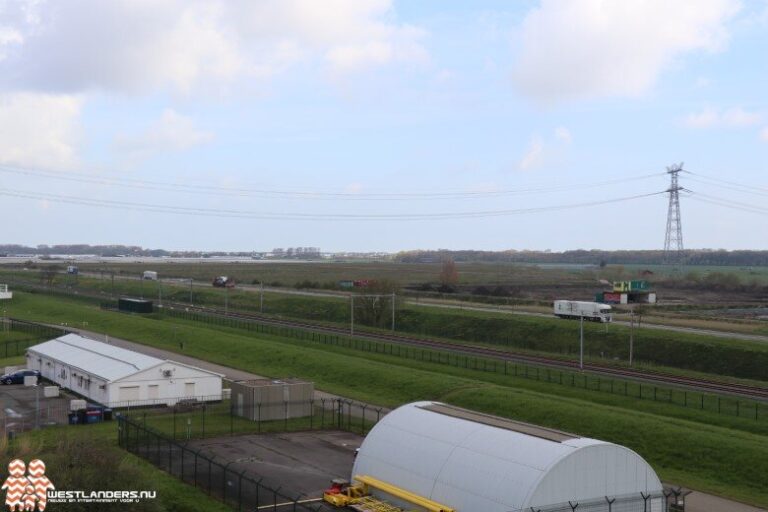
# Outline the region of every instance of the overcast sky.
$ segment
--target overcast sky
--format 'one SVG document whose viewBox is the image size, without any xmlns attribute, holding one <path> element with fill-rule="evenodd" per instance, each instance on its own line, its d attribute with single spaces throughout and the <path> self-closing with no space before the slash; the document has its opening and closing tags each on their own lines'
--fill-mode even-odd
<svg viewBox="0 0 768 512">
<path fill-rule="evenodd" d="M 665 194 L 607 203 L 616 199 L 662 191 L 669 185 L 665 167 L 681 161 L 694 175 L 681 175 L 682 185 L 696 193 L 681 200 L 685 247 L 768 249 L 768 2 L 761 0 L 621 0 L 462 1 L 434 0 L 114 0 L 22 1 L 0 0 L 0 243 L 120 243 L 170 249 L 266 250 L 288 246 L 318 246 L 324 250 L 491 249 L 661 248 L 668 204 Z M 482 217 L 425 219 L 412 216 L 481 211 L 493 213 Z M 606 203 L 569 209 L 546 208 L 600 202 Z"/>
</svg>

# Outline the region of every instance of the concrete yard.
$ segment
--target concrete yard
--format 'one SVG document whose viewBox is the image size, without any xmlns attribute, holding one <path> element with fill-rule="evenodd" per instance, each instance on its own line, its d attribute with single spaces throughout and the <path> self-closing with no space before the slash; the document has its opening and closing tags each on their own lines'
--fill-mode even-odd
<svg viewBox="0 0 768 512">
<path fill-rule="evenodd" d="M 37 392 L 35 387 L 28 387 L 20 384 L 0 385 L 0 397 L 2 408 L 0 412 L 0 425 L 4 430 L 4 434 L 11 432 L 21 432 L 34 428 L 36 420 L 42 426 L 54 424 L 66 424 L 69 407 L 69 400 L 76 397 L 61 392 L 58 398 L 45 398 L 42 387 L 47 383 L 43 383 L 39 390 L 40 415 L 37 419 L 35 414 L 36 396 Z"/>
<path fill-rule="evenodd" d="M 356 451 L 362 442 L 363 437 L 348 432 L 323 430 L 303 432 L 251 435 L 209 439 L 191 441 L 188 446 L 210 455 L 214 455 L 218 460 L 230 462 L 229 467 L 236 471 L 246 470 L 252 477 L 264 477 L 263 482 L 309 498 L 320 498 L 324 489 L 328 488 L 332 479 L 340 477 L 349 479 Z"/>
</svg>

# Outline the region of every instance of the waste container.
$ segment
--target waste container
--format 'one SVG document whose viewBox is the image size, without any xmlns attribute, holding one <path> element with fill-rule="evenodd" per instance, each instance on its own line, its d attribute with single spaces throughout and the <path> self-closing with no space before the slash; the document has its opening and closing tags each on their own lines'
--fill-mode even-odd
<svg viewBox="0 0 768 512">
<path fill-rule="evenodd" d="M 78 424 L 78 413 L 76 412 L 70 412 L 68 415 L 68 422 L 70 425 L 74 425 Z"/>
<path fill-rule="evenodd" d="M 112 420 L 112 416 L 113 414 L 112 409 L 108 408 L 104 408 L 103 411 L 103 420 L 106 421 L 110 421 Z"/>
<path fill-rule="evenodd" d="M 90 424 L 97 423 L 102 421 L 102 410 L 91 410 L 86 412 L 86 423 Z"/>
</svg>

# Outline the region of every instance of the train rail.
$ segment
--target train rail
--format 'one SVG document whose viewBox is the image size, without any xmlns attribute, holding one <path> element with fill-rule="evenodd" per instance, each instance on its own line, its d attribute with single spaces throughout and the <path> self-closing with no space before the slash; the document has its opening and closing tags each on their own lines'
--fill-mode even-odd
<svg viewBox="0 0 768 512">
<path fill-rule="evenodd" d="M 570 370 L 580 370 L 578 361 L 516 352 L 416 337 L 368 331 L 355 331 L 354 337 L 364 339 L 387 342 L 502 360 Z M 626 379 L 646 381 L 658 384 L 664 384 L 717 393 L 736 395 L 753 399 L 768 401 L 768 388 L 683 376 L 651 370 L 642 370 L 626 368 L 591 362 L 584 364 L 584 371 L 596 374 Z M 255 321 L 265 324 L 295 328 L 318 332 L 341 335 L 349 335 L 349 329 L 323 324 L 283 319 L 254 313 L 235 312 L 204 306 L 192 306 L 182 303 L 166 303 L 166 306 L 223 317 Z"/>
</svg>

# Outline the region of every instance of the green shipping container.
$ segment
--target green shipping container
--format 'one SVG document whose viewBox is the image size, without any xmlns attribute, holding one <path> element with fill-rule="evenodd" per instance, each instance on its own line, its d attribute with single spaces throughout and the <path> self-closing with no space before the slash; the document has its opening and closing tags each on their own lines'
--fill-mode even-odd
<svg viewBox="0 0 768 512">
<path fill-rule="evenodd" d="M 604 292 L 600 292 L 595 295 L 595 302 L 602 303 L 604 298 Z"/>
<path fill-rule="evenodd" d="M 649 284 L 647 281 L 643 280 L 634 280 L 630 282 L 630 291 L 641 291 L 648 290 L 649 288 Z"/>
<path fill-rule="evenodd" d="M 153 302 L 148 300 L 127 298 L 120 298 L 118 301 L 118 311 L 137 313 L 153 313 Z"/>
</svg>

